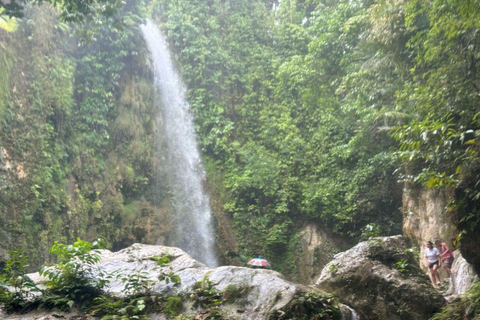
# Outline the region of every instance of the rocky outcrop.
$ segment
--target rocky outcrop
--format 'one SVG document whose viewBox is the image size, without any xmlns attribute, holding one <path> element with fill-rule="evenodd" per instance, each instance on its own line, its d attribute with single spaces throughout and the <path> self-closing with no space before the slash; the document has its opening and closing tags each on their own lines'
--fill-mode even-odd
<svg viewBox="0 0 480 320">
<path fill-rule="evenodd" d="M 170 247 L 135 244 L 130 247 L 115 253 L 107 251 L 102 251 L 102 259 L 98 265 L 103 272 L 111 273 L 118 270 L 127 275 L 139 271 L 148 272 L 150 280 L 154 281 L 152 291 L 167 295 L 171 295 L 181 292 L 191 293 L 195 284 L 206 279 L 211 282 L 215 289 L 223 292 L 229 285 L 244 286 L 250 288 L 242 303 L 246 306 L 223 306 L 225 314 L 238 317 L 241 312 L 240 319 L 265 319 L 270 312 L 284 307 L 293 297 L 297 292 L 302 290 L 301 287 L 285 280 L 279 273 L 270 270 L 256 269 L 228 266 L 210 269 L 203 264 L 193 259 L 181 249 Z M 159 274 L 172 272 L 180 277 L 181 281 L 179 285 L 158 281 Z M 105 291 L 117 295 L 122 294 L 123 282 L 117 279 L 110 283 Z M 152 257 L 165 255 L 171 258 L 171 262 L 168 267 L 158 268 Z"/>
<path fill-rule="evenodd" d="M 210 269 L 203 264 L 193 259 L 186 253 L 180 249 L 171 247 L 136 244 L 118 252 L 111 252 L 107 250 L 101 250 L 101 260 L 97 265 L 103 274 L 112 273 L 121 274 L 120 278 L 114 277 L 105 289 L 109 293 L 116 296 L 125 296 L 124 283 L 121 279 L 140 272 L 144 273 L 152 283 L 150 290 L 163 296 L 180 295 L 184 297 L 191 297 L 198 282 L 208 283 L 219 292 L 224 292 L 228 287 L 246 288 L 241 297 L 227 303 L 222 303 L 219 307 L 225 319 L 265 319 L 285 307 L 296 297 L 300 294 L 313 291 L 320 292 L 316 289 L 295 284 L 284 279 L 281 274 L 271 270 L 226 266 L 214 269 Z M 183 301 L 183 315 L 198 315 L 205 311 L 190 298 Z M 172 272 L 181 278 L 181 283 L 177 284 L 170 282 L 160 281 L 158 276 Z M 155 259 L 160 256 L 168 256 L 171 262 L 166 266 L 160 267 Z M 29 275 L 35 282 L 39 283 L 43 280 L 37 273 Z M 63 315 L 68 319 L 84 319 L 84 316 L 76 315 Z M 164 314 L 153 314 L 150 319 L 166 319 Z M 37 319 L 32 316 L 21 318 L 14 316 L 6 319 Z M 42 315 L 35 314 L 37 318 Z"/>
<path fill-rule="evenodd" d="M 477 274 L 480 275 L 480 243 L 479 239 L 480 235 L 480 224 L 477 224 L 475 228 L 462 236 L 460 247 L 462 254 L 465 258 L 472 266 Z"/>
<path fill-rule="evenodd" d="M 451 239 L 455 237 L 456 233 L 455 227 L 451 219 L 451 215 L 446 212 L 447 203 L 452 200 L 453 192 L 446 191 L 430 190 L 416 188 L 406 185 L 403 196 L 404 222 L 403 227 L 405 235 L 409 238 L 413 245 L 419 248 L 420 253 L 419 258 L 420 266 L 427 273 L 427 266 L 424 261 L 425 241 L 433 241 L 438 239 L 446 243 L 453 250 L 454 246 Z M 446 295 L 455 295 L 467 292 L 476 277 L 472 266 L 463 258 L 459 250 L 456 250 L 452 276 L 450 280 L 450 287 Z M 469 248 L 480 247 L 476 238 L 471 245 L 464 245 L 463 252 Z M 445 270 L 441 267 L 440 272 L 441 279 L 446 279 L 448 275 Z M 462 238 L 462 244 L 468 240 Z"/>
<path fill-rule="evenodd" d="M 360 243 L 348 251 L 337 254 L 331 262 L 326 265 L 321 274 L 316 286 L 332 293 L 339 298 L 341 302 L 353 307 L 363 320 L 428 320 L 434 312 L 438 311 L 444 305 L 445 301 L 441 295 L 432 288 L 426 275 L 417 267 L 413 257 L 404 253 L 407 247 L 405 239 L 400 236 L 374 238 Z"/>
<path fill-rule="evenodd" d="M 464 293 L 469 290 L 472 285 L 476 279 L 478 279 L 473 268 L 461 255 L 459 250 L 455 250 L 454 253 L 455 260 L 454 260 L 451 271 L 452 271 L 452 275 L 450 279 L 449 289 L 446 293 L 447 296 L 456 296 Z"/>
<path fill-rule="evenodd" d="M 414 246 L 418 247 L 421 251 L 420 258 L 420 264 L 423 268 L 423 255 L 426 241 L 433 241 L 439 239 L 446 243 L 452 248 L 451 239 L 456 235 L 450 216 L 445 212 L 448 201 L 451 200 L 452 195 L 446 192 L 431 190 L 417 189 L 406 186 L 403 195 L 403 207 L 404 217 L 403 228 L 405 236 L 409 238 Z"/>
<path fill-rule="evenodd" d="M 315 283 L 321 271 L 326 264 L 332 260 L 335 254 L 345 250 L 351 246 L 346 242 L 341 240 L 338 236 L 334 237 L 328 229 L 319 226 L 315 224 L 306 224 L 299 233 L 301 237 L 301 249 L 297 254 L 298 263 L 297 261 L 298 274 L 297 279 L 300 283 L 308 285 Z"/>
</svg>

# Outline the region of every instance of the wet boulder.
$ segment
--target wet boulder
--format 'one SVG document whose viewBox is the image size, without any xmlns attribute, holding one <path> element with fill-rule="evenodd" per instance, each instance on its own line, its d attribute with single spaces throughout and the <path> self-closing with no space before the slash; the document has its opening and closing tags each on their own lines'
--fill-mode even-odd
<svg viewBox="0 0 480 320">
<path fill-rule="evenodd" d="M 335 255 L 334 259 L 324 267 L 317 282 L 316 286 L 335 295 L 339 300 L 355 309 L 361 318 L 365 320 L 427 320 L 445 304 L 443 296 L 432 288 L 428 278 L 416 263 L 416 259 L 413 255 L 406 252 L 407 246 L 404 238 L 399 236 L 373 238 L 368 241 L 362 242 L 349 250 Z"/>
</svg>

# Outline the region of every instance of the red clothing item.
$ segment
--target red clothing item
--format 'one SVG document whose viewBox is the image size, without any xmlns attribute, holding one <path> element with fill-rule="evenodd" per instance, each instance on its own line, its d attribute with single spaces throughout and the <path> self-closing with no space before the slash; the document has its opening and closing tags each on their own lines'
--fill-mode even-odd
<svg viewBox="0 0 480 320">
<path fill-rule="evenodd" d="M 445 259 L 452 258 L 454 257 L 452 252 L 449 248 L 445 243 L 441 243 L 442 255 Z"/>
</svg>

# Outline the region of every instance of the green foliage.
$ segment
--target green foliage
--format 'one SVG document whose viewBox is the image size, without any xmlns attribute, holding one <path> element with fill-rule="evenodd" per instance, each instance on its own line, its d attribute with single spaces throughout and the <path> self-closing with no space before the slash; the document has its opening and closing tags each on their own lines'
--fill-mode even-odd
<svg viewBox="0 0 480 320">
<path fill-rule="evenodd" d="M 335 275 L 341 266 L 340 265 L 336 263 L 332 263 L 332 265 L 331 263 L 327 271 L 327 272 L 333 274 L 331 275 Z"/>
<path fill-rule="evenodd" d="M 480 117 L 478 113 L 478 28 L 478 1 L 392 1 L 340 0 L 333 4 L 323 1 L 282 1 L 271 11 L 272 1 L 250 0 L 228 1 L 154 0 L 147 7 L 169 36 L 169 43 L 186 84 L 200 144 L 212 184 L 217 210 L 231 217 L 237 244 L 234 256 L 241 258 L 267 252 L 276 269 L 293 276 L 296 271 L 291 258 L 297 247 L 300 227 L 312 222 L 331 228 L 336 234 L 353 241 L 366 237 L 373 220 L 385 235 L 401 233 L 401 186 L 398 181 L 436 189 L 455 189 L 455 201 L 449 207 L 465 246 L 479 231 Z M 119 13 L 126 28 L 109 28 L 119 21 L 112 17 L 96 29 L 96 41 L 89 43 L 68 37 L 76 28 L 57 20 L 56 11 L 46 6 L 32 8 L 15 33 L 0 35 L 0 71 L 7 76 L 0 79 L 0 114 L 4 120 L 0 139 L 12 168 L 1 178 L 0 202 L 5 209 L 0 218 L 8 231 L 27 252 L 46 246 L 54 239 L 65 241 L 101 235 L 116 249 L 136 241 L 153 242 L 169 229 L 157 212 L 169 213 L 163 206 L 169 194 L 161 176 L 154 144 L 156 126 L 151 77 L 144 62 L 146 53 L 137 26 L 145 16 L 145 5 L 128 1 Z M 115 0 L 76 7 L 72 1 L 58 1 L 62 20 L 88 20 L 97 14 L 113 14 L 119 2 Z M 2 12 L 8 15 L 21 10 L 13 0 Z M 32 264 L 39 265 L 47 257 L 36 255 Z"/>
<path fill-rule="evenodd" d="M 301 268 L 298 263 L 300 257 L 299 253 L 303 251 L 302 244 L 303 240 L 300 234 L 296 234 L 289 238 L 287 244 L 283 247 L 284 249 L 280 251 L 272 251 L 267 248 L 268 260 L 273 267 L 277 270 L 280 270 L 286 274 L 290 275 L 291 279 L 295 282 L 297 280 L 298 270 Z"/>
<path fill-rule="evenodd" d="M 181 278 L 173 272 L 171 267 L 170 265 L 171 259 L 169 256 L 165 255 L 163 256 L 153 256 L 152 259 L 155 260 L 160 268 L 164 268 L 168 267 L 170 270 L 166 272 L 162 270 L 159 277 L 157 278 L 161 281 L 165 281 L 167 284 L 171 282 L 175 284 L 177 284 L 181 283 Z"/>
<path fill-rule="evenodd" d="M 27 9 L 15 32 L 1 34 L 0 39 L 0 72 L 5 75 L 0 81 L 0 113 L 3 112 L 0 139 L 2 143 L 2 164 L 13 168 L 2 172 L 0 202 L 2 206 L 0 217 L 3 231 L 1 241 L 10 248 L 24 248 L 31 258 L 32 266 L 39 266 L 49 259 L 47 250 L 53 241 L 72 242 L 78 237 L 89 239 L 100 236 L 116 249 L 134 242 L 153 242 L 161 231 L 146 226 L 157 222 L 153 210 L 162 203 L 164 195 L 152 194 L 152 186 L 156 184 L 153 164 L 154 108 L 149 108 L 153 95 L 150 78 L 144 59 L 141 39 L 137 26 L 141 19 L 138 6 L 129 1 L 120 13 L 129 27 L 122 30 L 111 28 L 110 22 L 98 29 L 97 42 L 77 45 L 80 40 L 71 35 L 77 30 L 75 26 L 60 22 L 56 11 L 47 5 Z"/>
<path fill-rule="evenodd" d="M 284 319 L 307 320 L 308 319 L 327 319 L 338 320 L 342 318 L 342 316 L 335 299 L 331 297 L 325 297 L 317 293 L 312 292 L 308 292 L 295 296 L 293 300 L 282 309 L 282 313 L 276 312 L 270 315 L 268 319 L 273 319 L 277 320 Z"/>
<path fill-rule="evenodd" d="M 126 298 L 122 299 L 103 295 L 94 299 L 89 309 L 88 314 L 92 316 L 99 317 L 103 320 L 126 319 L 143 319 L 147 318 L 146 313 L 148 309 L 153 307 L 160 308 L 159 304 L 160 300 L 153 296 L 137 297 Z"/>
<path fill-rule="evenodd" d="M 107 276 L 111 278 L 115 277 L 124 284 L 122 291 L 125 296 L 124 298 L 112 297 L 105 294 L 95 298 L 89 306 L 88 313 L 93 316 L 100 317 L 105 320 L 110 319 L 139 319 L 146 318 L 148 312 L 158 311 L 162 309 L 169 315 L 173 316 L 178 314 L 183 307 L 181 298 L 173 296 L 168 298 L 164 301 L 158 294 L 152 293 L 152 287 L 153 281 L 149 279 L 148 273 L 143 271 L 135 271 L 126 276 L 111 274 Z M 169 282 L 176 283 L 180 283 L 180 277 L 171 271 L 168 273 L 161 271 L 161 275 L 159 276 L 159 280 L 165 280 L 168 285 Z M 158 266 L 152 270 L 169 267 L 170 260 L 168 256 L 155 256 L 150 259 L 157 261 Z"/>
<path fill-rule="evenodd" d="M 103 287 L 110 282 L 102 276 L 104 276 L 98 268 L 94 268 L 100 259 L 100 254 L 92 249 L 103 247 L 103 240 L 99 239 L 93 243 L 86 242 L 78 238 L 76 242 L 71 245 L 61 244 L 57 242 L 51 247 L 50 252 L 56 255 L 58 262 L 53 266 L 41 267 L 39 274 L 48 278 L 47 285 L 52 293 L 60 296 L 69 299 L 68 305 L 72 307 L 74 303 L 82 303 L 93 300 L 97 296 L 101 295 Z"/>
<path fill-rule="evenodd" d="M 166 299 L 166 303 L 164 311 L 168 316 L 172 316 L 172 317 L 176 316 L 182 312 L 183 310 L 183 302 L 181 297 L 175 296 L 171 296 Z"/>
<path fill-rule="evenodd" d="M 364 240 L 368 240 L 372 237 L 377 237 L 381 235 L 381 231 L 379 226 L 377 224 L 373 223 L 368 223 L 363 229 L 361 236 L 361 240 L 366 241 Z"/>
<path fill-rule="evenodd" d="M 248 294 L 250 290 L 250 287 L 246 285 L 240 285 L 230 284 L 223 290 L 222 295 L 223 301 L 226 303 L 239 303 L 239 300 L 245 298 Z"/>
<path fill-rule="evenodd" d="M 399 272 L 404 273 L 406 272 L 409 265 L 409 264 L 407 259 L 403 259 L 399 261 L 398 261 L 394 264 L 394 268 L 398 270 Z"/>
<path fill-rule="evenodd" d="M 27 310 L 33 306 L 32 301 L 35 293 L 42 292 L 31 279 L 26 274 L 28 266 L 28 258 L 21 249 L 16 251 L 9 251 L 10 259 L 6 260 L 5 267 L 0 272 L 0 302 L 7 313 L 16 311 Z M 13 291 L 2 287 L 7 286 L 13 288 Z"/>
<path fill-rule="evenodd" d="M 193 293 L 191 297 L 194 302 L 194 307 L 199 307 L 207 309 L 212 308 L 221 304 L 222 302 L 222 294 L 219 290 L 214 287 L 212 282 L 206 276 L 202 281 L 198 281 L 193 287 Z"/>
<path fill-rule="evenodd" d="M 417 261 L 419 259 L 420 253 L 417 248 L 409 248 L 405 250 L 405 254 L 406 254 L 410 257 L 412 261 Z"/>
<path fill-rule="evenodd" d="M 284 251 L 288 243 L 287 235 L 287 231 L 288 229 L 286 224 L 280 225 L 275 224 L 270 230 L 266 238 L 266 249 L 276 253 Z"/>
<path fill-rule="evenodd" d="M 375 220 L 387 234 L 399 232 L 401 193 L 393 173 L 397 167 L 394 156 L 389 149 L 395 142 L 383 127 L 393 125 L 394 92 L 400 85 L 395 73 L 387 64 L 381 67 L 382 74 L 374 74 L 373 66 L 366 71 L 364 62 L 376 52 L 365 45 L 365 30 L 369 25 L 367 6 L 362 6 L 360 1 L 341 1 L 338 6 L 330 6 L 317 2 L 281 2 L 273 12 L 264 1 L 247 1 L 203 3 L 191 0 L 175 4 L 159 0 L 152 4 L 152 9 L 167 32 L 188 88 L 188 94 L 194 113 L 202 151 L 208 162 L 216 164 L 207 168 L 222 173 L 208 172 L 209 176 L 221 176 L 223 181 L 216 181 L 214 186 L 222 196 L 223 210 L 233 218 L 239 256 L 250 256 L 264 249 L 275 260 L 281 256 L 305 221 L 315 221 L 333 228 L 337 233 L 347 237 L 359 238 L 363 226 Z M 290 274 L 292 268 L 276 263 L 273 268 Z M 371 88 L 377 92 L 372 98 Z"/>
<path fill-rule="evenodd" d="M 179 306 L 169 300 L 165 301 L 159 295 L 151 293 L 151 283 L 146 272 L 137 271 L 123 277 L 113 274 L 104 274 L 95 266 L 99 260 L 99 253 L 93 249 L 103 247 L 103 241 L 99 240 L 93 243 L 78 239 L 73 245 L 67 245 L 56 242 L 49 251 L 57 256 L 58 263 L 54 265 L 41 267 L 40 274 L 50 279 L 45 284 L 49 287 L 41 291 L 25 273 L 27 269 L 27 259 L 22 251 L 8 252 L 11 256 L 0 276 L 0 285 L 6 285 L 13 287 L 6 290 L 0 289 L 0 300 L 7 312 L 25 312 L 35 308 L 68 311 L 75 306 L 90 316 L 101 317 L 101 319 L 144 319 L 148 312 L 158 311 L 164 308 L 170 308 L 173 313 Z M 122 291 L 125 296 L 124 298 L 115 297 L 104 293 L 102 289 L 115 277 L 125 283 Z M 168 263 L 168 259 L 158 259 L 160 265 L 165 268 Z M 37 298 L 32 295 L 36 292 L 42 292 Z M 175 275 L 171 278 L 179 277 Z"/>
<path fill-rule="evenodd" d="M 480 282 L 476 282 L 472 286 L 468 292 L 464 294 L 457 300 L 451 303 L 447 306 L 442 309 L 442 311 L 434 315 L 430 320 L 472 320 L 480 318 Z"/>
<path fill-rule="evenodd" d="M 122 292 L 125 297 L 121 298 L 104 294 L 94 298 L 91 302 L 87 304 L 88 308 L 87 314 L 104 319 L 140 319 L 147 318 L 146 313 L 161 309 L 164 304 L 162 298 L 158 295 L 151 292 L 151 288 L 153 281 L 149 280 L 148 273 L 141 271 L 135 271 L 126 276 L 117 275 L 116 278 L 124 284 Z M 106 278 L 114 278 L 115 274 L 109 274 Z"/>
<path fill-rule="evenodd" d="M 456 188 L 457 200 L 450 209 L 462 234 L 478 232 L 480 221 L 478 213 L 479 135 L 478 94 L 478 20 L 477 1 L 459 2 L 455 0 L 426 2 L 418 0 L 398 1 L 338 1 L 334 5 L 320 1 L 293 1 L 279 3 L 273 11 L 262 1 L 246 1 L 201 3 L 191 0 L 176 4 L 157 0 L 151 8 L 167 31 L 187 85 L 203 152 L 209 163 L 216 163 L 207 170 L 221 170 L 222 186 L 217 181 L 214 186 L 222 196 L 223 210 L 233 218 L 240 256 L 250 255 L 263 249 L 278 257 L 305 221 L 314 221 L 332 228 L 337 234 L 359 240 L 368 224 L 374 221 L 385 235 L 401 232 L 401 182 L 413 183 L 430 188 Z M 283 226 L 292 223 L 286 232 Z"/>
<path fill-rule="evenodd" d="M 474 52 L 479 43 L 475 35 L 479 28 L 478 13 L 472 8 L 479 4 L 475 1 L 460 4 L 456 1 L 433 2 L 429 4 L 418 1 L 410 1 L 404 6 L 405 32 L 410 35 L 405 47 L 416 60 L 409 61 L 410 75 L 406 79 L 403 89 L 397 92 L 399 104 L 408 113 L 416 115 L 409 123 L 396 129 L 394 136 L 400 143 L 399 155 L 403 161 L 406 181 L 421 184 L 429 188 L 443 188 L 456 190 L 455 200 L 450 207 L 453 219 L 461 233 L 467 237 L 466 242 L 477 234 L 479 225 L 478 200 L 480 196 L 476 185 L 479 179 L 478 142 L 480 124 L 478 120 L 478 78 L 473 70 L 479 67 L 478 55 Z"/>
<path fill-rule="evenodd" d="M 115 0 L 105 0 L 81 2 L 73 0 L 65 0 L 59 1 L 49 0 L 41 1 L 43 0 L 24 1 L 12 0 L 6 3 L 0 2 L 0 19 L 7 17 L 15 17 L 19 18 L 24 16 L 24 5 L 41 4 L 47 2 L 59 8 L 61 12 L 60 15 L 64 21 L 76 21 L 74 22 L 84 21 L 87 23 L 94 23 L 103 16 L 104 18 L 116 14 L 122 3 L 122 2 Z"/>
<path fill-rule="evenodd" d="M 2 119 L 4 119 L 6 109 L 10 94 L 9 93 L 9 85 L 10 71 L 12 67 L 12 63 L 11 50 L 8 49 L 4 43 L 0 42 L 0 48 L 2 49 L 0 55 L 0 72 L 4 75 L 0 81 L 0 115 Z"/>
<path fill-rule="evenodd" d="M 124 288 L 121 290 L 126 294 L 132 295 L 147 294 L 149 291 L 154 281 L 150 280 L 149 281 L 148 272 L 141 271 L 137 271 L 134 273 L 132 273 L 127 276 L 117 275 L 117 279 L 121 281 L 124 285 Z"/>
</svg>

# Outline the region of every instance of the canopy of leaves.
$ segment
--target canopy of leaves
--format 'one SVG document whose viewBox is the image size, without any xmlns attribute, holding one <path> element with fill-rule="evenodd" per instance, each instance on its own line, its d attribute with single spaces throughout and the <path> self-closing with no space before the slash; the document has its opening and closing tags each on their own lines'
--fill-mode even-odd
<svg viewBox="0 0 480 320">
<path fill-rule="evenodd" d="M 176 3 L 157 0 L 152 3 L 152 10 L 167 32 L 188 87 L 203 152 L 210 166 L 210 175 L 227 214 L 231 215 L 237 232 L 238 254 L 247 256 L 263 250 L 270 257 L 280 257 L 294 246 L 295 233 L 305 222 L 313 221 L 330 226 L 340 235 L 358 238 L 364 227 L 374 221 L 384 233 L 401 232 L 401 180 L 430 188 L 453 188 L 457 190 L 456 222 L 463 234 L 478 232 L 480 217 L 478 213 L 478 158 L 479 117 L 478 113 L 479 1 L 362 0 L 346 1 L 201 1 L 189 0 Z"/>
<path fill-rule="evenodd" d="M 72 21 L 77 22 L 86 20 L 91 22 L 93 19 L 97 19 L 101 16 L 108 17 L 112 16 L 118 12 L 123 2 L 118 0 L 84 0 L 80 1 L 76 0 L 5 0 L 0 2 L 0 19 L 7 17 L 15 17 L 19 18 L 24 17 L 25 6 L 41 4 L 45 2 L 59 8 L 61 12 L 60 16 L 63 21 Z"/>
<path fill-rule="evenodd" d="M 480 166 L 479 65 L 480 0 L 401 0 L 294 0 L 178 1 L 154 0 L 148 3 L 148 9 L 167 34 L 178 66 L 188 87 L 188 96 L 196 121 L 196 128 L 218 214 L 226 214 L 232 221 L 237 247 L 228 249 L 244 261 L 260 253 L 276 262 L 276 268 L 292 275 L 296 272 L 295 252 L 302 249 L 297 232 L 310 221 L 333 229 L 338 235 L 357 241 L 369 225 L 378 226 L 378 234 L 401 233 L 401 181 L 420 187 L 455 189 L 456 198 L 450 209 L 462 239 L 462 249 L 468 259 L 480 266 L 479 250 L 470 250 L 480 230 L 479 197 Z M 159 231 L 169 229 L 160 217 L 168 210 L 161 206 L 169 194 L 154 166 L 157 161 L 153 139 L 156 126 L 149 75 L 145 65 L 143 45 L 136 27 L 146 14 L 143 4 L 130 2 L 119 12 L 128 28 L 111 30 L 110 24 L 99 25 L 97 41 L 80 47 L 69 36 L 72 27 L 63 21 L 95 22 L 95 16 L 114 13 L 119 1 L 77 1 L 53 1 L 60 9 L 61 22 L 56 20 L 59 13 L 48 6 L 34 7 L 15 32 L 0 35 L 0 68 L 0 111 L 3 116 L 1 140 L 6 160 L 23 166 L 2 173 L 0 201 L 6 208 L 0 219 L 10 232 L 25 240 L 21 246 L 33 250 L 37 234 L 43 244 L 59 237 L 74 238 L 102 231 L 107 241 L 118 246 L 137 239 L 152 239 L 151 220 Z M 16 16 L 22 10 L 16 1 L 2 2 L 3 16 Z"/>
</svg>

